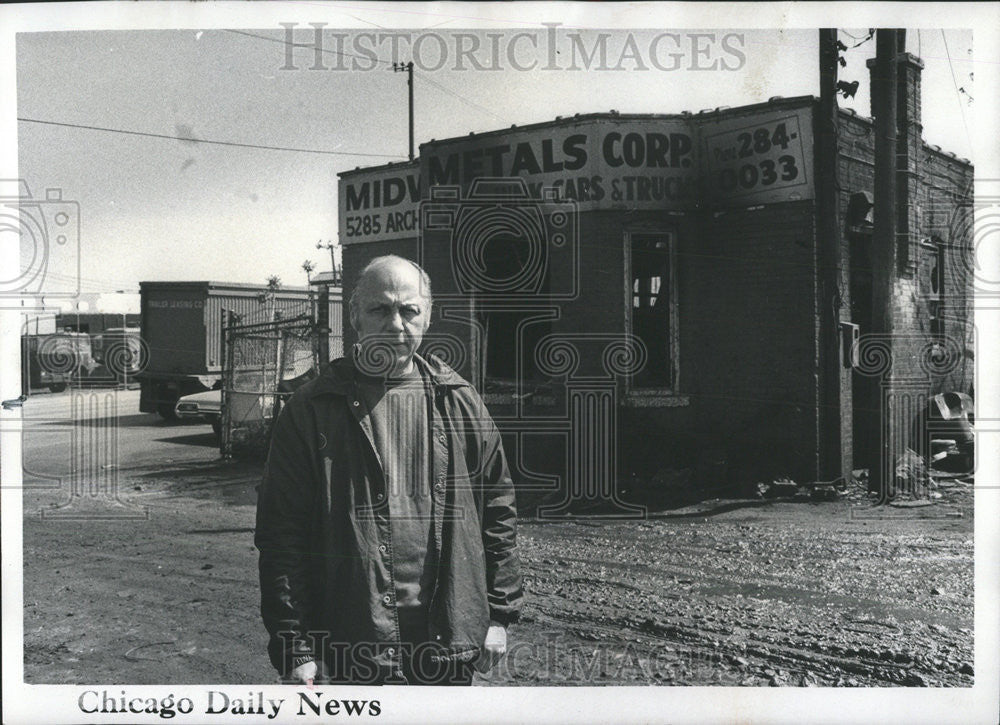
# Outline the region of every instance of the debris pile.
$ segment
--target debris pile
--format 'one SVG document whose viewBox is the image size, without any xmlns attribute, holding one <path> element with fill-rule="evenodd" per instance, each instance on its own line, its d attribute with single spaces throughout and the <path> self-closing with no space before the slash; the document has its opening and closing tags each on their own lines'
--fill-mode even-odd
<svg viewBox="0 0 1000 725">
<path fill-rule="evenodd" d="M 846 494 L 847 488 L 844 479 L 840 478 L 830 481 L 820 481 L 800 484 L 787 477 L 781 477 L 769 483 L 764 482 L 756 483 L 757 497 L 771 499 L 783 498 L 806 499 L 817 501 L 835 501 L 840 499 Z"/>
</svg>

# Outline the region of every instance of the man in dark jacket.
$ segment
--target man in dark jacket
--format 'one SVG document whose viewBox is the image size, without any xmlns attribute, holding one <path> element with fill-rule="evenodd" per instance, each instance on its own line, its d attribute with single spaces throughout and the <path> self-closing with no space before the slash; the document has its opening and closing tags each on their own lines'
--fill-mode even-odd
<svg viewBox="0 0 1000 725">
<path fill-rule="evenodd" d="M 264 479 L 259 491 L 255 542 L 260 552 L 261 612 L 269 635 L 269 658 L 284 680 L 293 683 L 332 682 L 357 683 L 470 684 L 473 666 L 483 673 L 495 665 L 506 652 L 506 627 L 517 618 L 523 597 L 516 545 L 516 513 L 513 487 L 497 429 L 473 387 L 438 359 L 415 354 L 431 319 L 430 281 L 421 267 L 401 257 L 377 257 L 363 270 L 350 301 L 350 317 L 360 341 L 349 356 L 335 361 L 291 397 L 275 423 Z"/>
</svg>

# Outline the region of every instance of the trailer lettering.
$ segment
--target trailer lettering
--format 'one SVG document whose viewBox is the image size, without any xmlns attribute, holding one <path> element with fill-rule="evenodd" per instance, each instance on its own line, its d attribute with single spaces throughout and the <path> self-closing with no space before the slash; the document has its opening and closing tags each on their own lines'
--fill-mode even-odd
<svg viewBox="0 0 1000 725">
<path fill-rule="evenodd" d="M 148 306 L 152 308 L 192 309 L 204 308 L 204 300 L 178 300 L 162 299 L 160 300 L 148 300 Z"/>
</svg>

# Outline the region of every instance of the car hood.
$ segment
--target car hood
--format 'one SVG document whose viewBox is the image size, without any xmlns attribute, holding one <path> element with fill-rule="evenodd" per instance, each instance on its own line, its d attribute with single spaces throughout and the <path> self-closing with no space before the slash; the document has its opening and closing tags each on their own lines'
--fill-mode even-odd
<svg viewBox="0 0 1000 725">
<path fill-rule="evenodd" d="M 185 403 L 196 403 L 200 411 L 217 411 L 221 410 L 221 390 L 211 390 L 184 396 L 179 399 L 178 404 Z"/>
</svg>

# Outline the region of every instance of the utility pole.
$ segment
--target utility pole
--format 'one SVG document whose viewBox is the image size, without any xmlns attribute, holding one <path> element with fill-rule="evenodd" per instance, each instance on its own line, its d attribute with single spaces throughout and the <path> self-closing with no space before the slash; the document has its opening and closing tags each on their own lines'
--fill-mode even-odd
<svg viewBox="0 0 1000 725">
<path fill-rule="evenodd" d="M 820 28 L 819 35 L 820 106 L 817 128 L 817 197 L 821 308 L 820 332 L 822 341 L 823 369 L 819 443 L 820 479 L 835 480 L 850 470 L 850 461 L 843 459 L 844 440 L 851 432 L 850 419 L 841 415 L 844 398 L 843 389 L 850 385 L 850 371 L 845 372 L 841 356 L 840 308 L 842 300 L 841 291 L 847 283 L 843 273 L 842 235 L 837 184 L 838 136 L 838 114 L 837 89 L 839 52 L 836 28 Z"/>
<path fill-rule="evenodd" d="M 326 248 L 330 250 L 332 270 L 332 277 L 329 284 L 320 285 L 315 318 L 318 341 L 317 352 L 319 364 L 324 364 L 330 361 L 330 287 L 342 284 L 338 271 L 335 256 L 335 249 L 340 245 L 331 241 L 324 242 L 320 240 L 316 244 L 317 249 Z"/>
<path fill-rule="evenodd" d="M 333 284 L 340 284 L 340 276 L 335 257 L 335 249 L 340 246 L 339 242 L 336 243 L 329 240 L 325 242 L 318 240 L 316 247 L 318 249 L 328 249 L 331 257 L 331 267 L 333 278 Z"/>
<path fill-rule="evenodd" d="M 871 252 L 873 293 L 872 306 L 872 331 L 876 343 L 891 359 L 896 346 L 893 337 L 892 297 L 896 272 L 897 240 L 897 55 L 905 38 L 905 31 L 892 29 L 879 29 L 876 33 L 876 57 L 871 89 L 872 109 L 875 120 L 873 239 Z M 897 432 L 893 430 L 892 417 L 884 407 L 880 412 L 880 443 L 878 460 L 870 471 L 870 486 L 878 491 L 887 491 L 893 475 L 893 451 L 890 444 Z M 883 380 L 891 386 L 893 372 L 890 367 Z"/>
<path fill-rule="evenodd" d="M 414 101 L 413 78 L 414 63 L 411 61 L 407 63 L 393 63 L 393 72 L 407 72 L 409 119 L 409 160 L 414 161 Z"/>
</svg>

